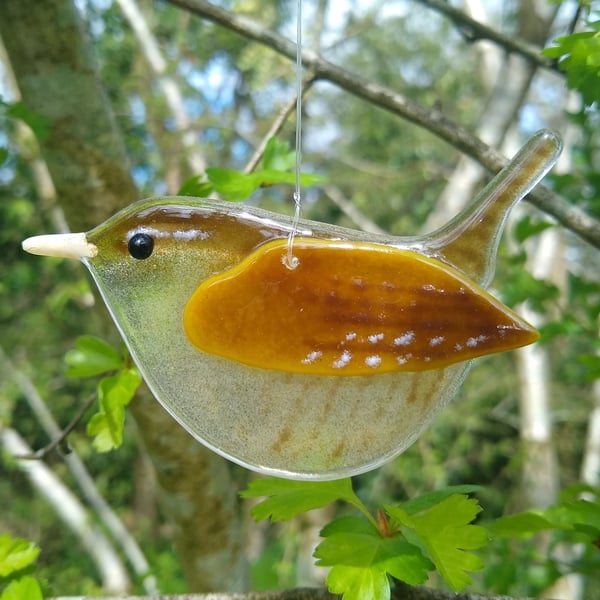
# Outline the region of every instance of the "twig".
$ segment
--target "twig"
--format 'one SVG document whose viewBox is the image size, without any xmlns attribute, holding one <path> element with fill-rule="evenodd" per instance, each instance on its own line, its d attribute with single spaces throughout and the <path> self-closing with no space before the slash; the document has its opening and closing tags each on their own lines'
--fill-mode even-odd
<svg viewBox="0 0 600 600">
<path fill-rule="evenodd" d="M 29 461 L 17 460 L 17 465 L 28 477 L 32 485 L 43 498 L 47 501 L 64 524 L 77 538 L 82 547 L 94 562 L 101 578 L 104 589 L 113 593 L 124 593 L 130 586 L 129 576 L 116 549 L 100 527 L 95 523 L 82 503 L 73 493 L 43 461 Z M 14 457 L 29 453 L 29 447 L 17 431 L 10 428 L 0 428 L 0 446 Z"/>
<path fill-rule="evenodd" d="M 514 37 L 505 35 L 478 21 L 443 0 L 415 0 L 418 2 L 448 17 L 455 25 L 459 26 L 461 30 L 469 39 L 474 41 L 483 39 L 491 41 L 498 45 L 508 52 L 518 54 L 531 63 L 537 66 L 558 72 L 555 61 L 540 54 L 540 49 L 524 41 Z"/>
<path fill-rule="evenodd" d="M 341 597 L 331 594 L 322 588 L 298 588 L 291 590 L 250 592 L 244 593 L 197 593 L 155 596 L 151 598 L 147 596 L 121 596 L 119 600 L 335 600 Z M 423 587 L 413 587 L 397 582 L 392 592 L 392 600 L 517 600 L 512 597 L 503 595 L 468 593 L 458 593 L 444 591 Z M 81 600 L 81 597 L 57 597 L 49 600 Z M 87 597 L 87 600 L 114 600 L 106 596 L 100 597 Z"/>
<path fill-rule="evenodd" d="M 249 174 L 255 170 L 263 156 L 269 139 L 275 136 L 280 132 L 288 118 L 295 111 L 297 99 L 296 93 L 282 109 L 261 141 L 244 169 L 244 173 Z M 302 89 L 302 96 L 304 97 L 315 81 L 313 74 L 309 74 L 303 82 Z"/>
<path fill-rule="evenodd" d="M 92 478 L 76 451 L 72 451 L 62 458 L 70 470 L 86 501 L 96 513 L 112 537 L 122 550 L 135 572 L 142 582 L 144 590 L 149 594 L 157 593 L 156 577 L 150 572 L 148 561 L 136 541 L 120 519 L 98 491 Z M 49 437 L 59 437 L 62 431 L 51 414 L 32 381 L 20 370 L 15 366 L 0 345 L 0 372 L 3 371 L 16 382 L 36 417 Z M 21 453 L 26 457 L 35 453 Z M 85 412 L 87 405 L 80 412 Z M 75 417 L 71 423 L 79 418 Z M 28 464 L 24 460 L 23 465 Z"/>
<path fill-rule="evenodd" d="M 466 129 L 445 117 L 438 109 L 425 107 L 390 89 L 363 79 L 321 58 L 311 50 L 303 50 L 302 63 L 315 74 L 315 79 L 327 80 L 348 92 L 427 130 L 477 161 L 492 173 L 498 172 L 508 161 L 502 154 L 488 146 Z M 294 61 L 297 49 L 291 41 L 244 16 L 234 14 L 203 0 L 167 0 L 173 4 L 267 46 Z M 600 249 L 600 222 L 573 205 L 543 185 L 538 185 L 527 197 L 528 201 L 591 244 Z"/>
<path fill-rule="evenodd" d="M 331 185 L 324 185 L 321 189 L 328 198 L 349 218 L 361 229 L 364 231 L 377 234 L 387 233 L 370 219 L 351 201 L 346 198 L 338 187 Z"/>
<path fill-rule="evenodd" d="M 64 442 L 67 437 L 80 422 L 87 411 L 96 400 L 96 394 L 94 393 L 88 398 L 66 427 L 61 431 L 59 435 L 52 440 L 49 444 L 29 454 L 15 456 L 15 458 L 26 460 L 40 460 L 44 458 L 57 447 Z"/>
</svg>

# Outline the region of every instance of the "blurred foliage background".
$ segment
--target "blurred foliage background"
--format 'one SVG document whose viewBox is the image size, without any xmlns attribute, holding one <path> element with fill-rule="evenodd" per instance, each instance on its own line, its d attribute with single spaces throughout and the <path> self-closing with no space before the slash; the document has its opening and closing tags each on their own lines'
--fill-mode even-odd
<svg viewBox="0 0 600 600">
<path fill-rule="evenodd" d="M 560 489 L 582 480 L 598 486 L 597 444 L 590 431 L 599 410 L 598 315 L 600 311 L 599 250 L 530 206 L 522 206 L 511 221 L 501 249 L 494 292 L 541 327 L 543 339 L 536 349 L 540 375 L 519 352 L 478 359 L 459 395 L 412 448 L 386 466 L 355 479 L 358 492 L 372 507 L 459 482 L 481 485 L 482 520 L 556 501 Z M 154 71 L 121 1 L 80 0 L 75 3 L 93 45 L 101 76 L 126 147 L 139 197 L 177 192 L 199 165 L 243 170 L 282 109 L 294 99 L 293 63 L 269 49 L 166 2 L 138 0 L 136 4 L 165 65 L 161 73 Z M 565 136 L 564 163 L 545 181 L 569 203 L 600 219 L 600 137 L 598 101 L 567 88 L 564 75 L 556 68 L 541 68 L 489 41 L 478 41 L 470 30 L 418 1 L 316 0 L 305 3 L 305 45 L 363 79 L 383 84 L 426 106 L 432 107 L 510 155 L 532 131 L 548 125 Z M 60 203 L 44 178 L 37 141 L 46 135 L 44 118 L 21 105 L 6 51 L 0 57 L 0 347 L 0 427 L 15 429 L 35 450 L 49 441 L 29 406 L 18 376 L 31 382 L 63 427 L 95 389 L 95 381 L 65 378 L 64 355 L 82 333 L 99 332 L 118 347 L 118 334 L 107 325 L 84 269 L 69 261 L 25 256 L 19 244 L 24 237 L 61 229 Z M 328 176 L 328 185 L 307 189 L 302 216 L 353 227 L 376 227 L 400 236 L 430 229 L 437 216 L 450 216 L 489 177 L 483 171 L 459 184 L 460 192 L 448 200 L 447 189 L 473 167 L 460 153 L 428 132 L 319 80 L 311 85 L 304 98 L 304 169 Z M 138 540 L 163 593 L 189 589 L 172 541 L 175 534 L 168 507 L 161 503 L 153 471 L 132 419 L 127 419 L 125 444 L 112 454 L 95 453 L 81 423 L 67 441 L 85 461 L 99 491 Z M 0 530 L 37 541 L 41 547 L 37 573 L 49 594 L 100 594 L 102 585 L 93 561 L 39 493 L 35 493 L 19 464 L 5 452 L 0 463 Z M 586 574 L 573 598 L 600 598 L 599 557 L 579 555 L 552 537 L 521 542 L 492 544 L 475 589 L 518 595 L 541 594 L 579 563 Z M 324 576 L 312 567 L 310 555 L 319 528 L 333 513 L 317 513 L 287 524 L 268 527 L 246 524 L 245 534 L 252 586 L 263 589 L 320 583 Z M 551 46 L 553 38 L 589 28 L 598 17 L 594 3 L 527 1 L 456 4 L 507 37 L 520 37 L 534 47 Z M 295 3 L 278 0 L 223 0 L 219 5 L 293 39 L 295 28 Z M 249 201 L 272 210 L 292 214 L 291 187 L 275 186 L 257 191 Z M 542 414 L 529 421 L 527 380 L 532 374 L 543 379 Z M 60 448 L 43 459 L 67 487 L 77 490 Z M 178 89 L 184 119 L 173 111 L 163 92 L 166 79 Z M 284 122 L 279 138 L 294 143 L 294 115 Z M 500 107 L 511 105 L 510 117 L 499 123 Z M 132 575 L 132 589 L 143 592 L 141 580 Z M 529 72 L 516 92 L 510 83 Z M 246 478 L 233 471 L 238 485 Z"/>
</svg>

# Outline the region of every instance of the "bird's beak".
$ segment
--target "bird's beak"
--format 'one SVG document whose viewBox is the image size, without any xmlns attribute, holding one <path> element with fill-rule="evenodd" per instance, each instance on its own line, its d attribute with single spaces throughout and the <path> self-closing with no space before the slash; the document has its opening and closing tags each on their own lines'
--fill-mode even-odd
<svg viewBox="0 0 600 600">
<path fill-rule="evenodd" d="M 66 234 L 60 234 L 42 235 L 28 238 L 22 242 L 22 248 L 29 253 L 37 255 L 78 259 L 95 257 L 98 252 L 97 246 L 87 241 L 86 233 L 68 233 Z"/>
</svg>

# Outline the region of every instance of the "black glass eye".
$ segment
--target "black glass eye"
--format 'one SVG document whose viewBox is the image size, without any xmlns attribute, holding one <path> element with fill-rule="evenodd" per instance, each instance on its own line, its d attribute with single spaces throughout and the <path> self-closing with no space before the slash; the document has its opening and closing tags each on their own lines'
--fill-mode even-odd
<svg viewBox="0 0 600 600">
<path fill-rule="evenodd" d="M 144 260 L 151 256 L 154 246 L 154 242 L 152 237 L 145 233 L 137 233 L 131 237 L 128 243 L 128 250 L 132 257 L 139 260 Z"/>
</svg>

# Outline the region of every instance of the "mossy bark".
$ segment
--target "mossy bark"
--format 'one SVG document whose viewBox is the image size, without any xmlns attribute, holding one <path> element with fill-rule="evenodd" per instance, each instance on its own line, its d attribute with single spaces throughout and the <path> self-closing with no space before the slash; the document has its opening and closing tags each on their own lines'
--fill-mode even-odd
<svg viewBox="0 0 600 600">
<path fill-rule="evenodd" d="M 38 138 L 54 182 L 59 200 L 71 229 L 87 231 L 124 206 L 139 198 L 131 177 L 125 148 L 99 75 L 91 43 L 73 0 L 1 0 L 0 5 L 0 33 L 5 45 L 26 107 L 46 119 L 48 134 Z M 239 590 L 245 586 L 245 565 L 243 551 L 242 519 L 229 464 L 193 440 L 148 394 L 131 403 L 131 411 L 139 426 L 140 435 L 153 461 L 165 500 L 165 510 L 175 524 L 176 540 L 190 591 Z"/>
</svg>

